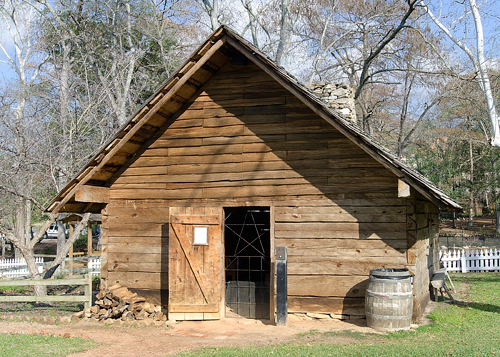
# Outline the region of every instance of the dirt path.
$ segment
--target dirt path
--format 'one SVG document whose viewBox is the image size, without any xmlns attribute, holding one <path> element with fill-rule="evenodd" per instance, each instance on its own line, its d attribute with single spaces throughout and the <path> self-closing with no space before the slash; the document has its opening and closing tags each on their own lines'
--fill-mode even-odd
<svg viewBox="0 0 500 357">
<path fill-rule="evenodd" d="M 80 357 L 87 356 L 164 356 L 208 346 L 220 347 L 225 346 L 236 346 L 280 344 L 297 340 L 305 342 L 349 343 L 354 340 L 347 334 L 337 335 L 333 333 L 329 335 L 308 333 L 312 330 L 320 332 L 333 331 L 349 331 L 372 333 L 376 332 L 366 326 L 366 320 L 350 320 L 346 322 L 334 320 L 314 320 L 304 317 L 290 316 L 287 326 L 282 327 L 266 324 L 261 321 L 241 318 L 229 318 L 219 321 L 191 322 L 182 322 L 175 324 L 173 328 L 148 326 L 133 326 L 121 325 L 117 323 L 107 324 L 86 321 L 56 325 L 50 325 L 32 322 L 22 322 L 0 321 L 0 333 L 47 334 L 60 336 L 90 338 L 100 344 L 97 348 L 72 355 Z"/>
</svg>

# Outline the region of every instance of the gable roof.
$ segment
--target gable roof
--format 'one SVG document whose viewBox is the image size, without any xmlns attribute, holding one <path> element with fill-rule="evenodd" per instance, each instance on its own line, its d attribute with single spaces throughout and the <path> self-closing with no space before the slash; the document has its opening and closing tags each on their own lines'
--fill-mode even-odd
<svg viewBox="0 0 500 357">
<path fill-rule="evenodd" d="M 221 26 L 199 47 L 194 52 L 188 60 L 165 82 L 160 87 L 117 133 L 58 194 L 46 209 L 55 213 L 62 211 L 71 212 L 99 212 L 106 200 L 102 197 L 92 200 L 87 199 L 88 203 L 75 201 L 75 194 L 85 186 L 108 187 L 121 173 L 126 162 L 136 155 L 140 155 L 141 147 L 155 140 L 164 126 L 169 124 L 172 117 L 237 51 L 242 54 L 294 95 L 308 107 L 338 130 L 377 161 L 440 208 L 458 211 L 463 209 L 442 191 L 421 175 L 409 167 L 335 110 L 331 108 L 289 74 L 247 41 L 225 26 Z"/>
</svg>

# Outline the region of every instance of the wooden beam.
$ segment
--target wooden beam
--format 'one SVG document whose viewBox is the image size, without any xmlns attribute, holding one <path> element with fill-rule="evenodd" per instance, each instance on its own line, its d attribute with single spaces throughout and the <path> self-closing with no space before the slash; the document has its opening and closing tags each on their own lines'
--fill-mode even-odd
<svg viewBox="0 0 500 357">
<path fill-rule="evenodd" d="M 288 307 L 287 302 L 288 293 L 287 284 L 287 246 L 277 246 L 276 249 L 276 316 L 276 324 L 279 326 L 285 326 L 287 322 Z"/>
<path fill-rule="evenodd" d="M 171 223 L 174 224 L 184 224 L 207 225 L 219 225 L 220 223 L 219 217 L 211 215 L 209 216 L 200 215 L 194 216 L 193 215 L 189 216 L 183 216 L 177 215 L 179 216 L 175 216 L 171 217 Z"/>
<path fill-rule="evenodd" d="M 212 56 L 216 52 L 226 43 L 226 35 L 212 45 L 212 47 L 197 61 L 195 65 L 186 72 L 179 80 L 178 76 L 171 81 L 177 81 L 166 94 L 155 104 L 153 108 L 146 113 L 123 137 L 104 157 L 97 166 L 94 167 L 77 183 L 55 207 L 52 212 L 54 213 L 58 213 L 75 193 L 79 186 L 83 185 L 110 160 L 123 145 L 134 136 L 135 133 L 169 100 L 173 97 L 176 93 L 198 69 L 200 69 Z M 135 117 L 130 121 L 133 122 L 136 117 Z"/>
<path fill-rule="evenodd" d="M 74 250 L 73 243 L 70 248 L 68 253 L 68 257 L 71 258 L 73 258 L 73 248 Z M 69 233 L 70 237 L 73 235 L 74 229 L 73 225 L 71 224 L 69 224 Z M 73 261 L 74 260 L 70 259 L 68 263 L 68 267 L 69 269 L 73 269 Z"/>
<path fill-rule="evenodd" d="M 79 202 L 100 203 L 109 203 L 109 199 L 110 195 L 109 193 L 110 189 L 108 187 L 104 187 L 84 185 L 80 185 L 76 187 L 75 196 L 75 201 Z"/>
<path fill-rule="evenodd" d="M 87 239 L 88 247 L 88 256 L 92 255 L 93 251 L 92 240 L 92 224 L 88 223 L 88 235 Z"/>
<path fill-rule="evenodd" d="M 400 179 L 398 179 L 398 197 L 402 197 L 403 198 L 410 197 L 411 193 L 410 192 L 410 187 L 407 183 Z"/>
<path fill-rule="evenodd" d="M 218 303 L 206 304 L 199 305 L 181 304 L 170 303 L 168 307 L 169 312 L 194 313 L 203 313 L 207 312 L 218 313 L 220 308 Z"/>
</svg>

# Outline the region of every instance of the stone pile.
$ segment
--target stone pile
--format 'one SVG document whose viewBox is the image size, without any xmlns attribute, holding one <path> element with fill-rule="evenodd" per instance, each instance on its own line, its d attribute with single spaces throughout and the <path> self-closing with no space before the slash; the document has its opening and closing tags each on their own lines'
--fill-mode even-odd
<svg viewBox="0 0 500 357">
<path fill-rule="evenodd" d="M 315 94 L 331 107 L 339 112 L 347 119 L 354 123 L 357 123 L 354 98 L 354 91 L 349 85 L 344 83 L 334 84 L 327 84 L 322 82 L 312 84 L 311 91 Z"/>
</svg>

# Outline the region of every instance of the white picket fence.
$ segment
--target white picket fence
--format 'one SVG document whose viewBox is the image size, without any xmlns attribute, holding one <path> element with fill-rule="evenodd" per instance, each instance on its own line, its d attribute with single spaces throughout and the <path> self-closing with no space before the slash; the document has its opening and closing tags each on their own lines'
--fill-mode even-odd
<svg viewBox="0 0 500 357">
<path fill-rule="evenodd" d="M 101 265 L 101 260 L 100 256 L 98 257 L 93 257 L 89 258 L 88 262 L 88 266 L 89 274 L 92 276 L 98 276 L 100 275 Z"/>
<path fill-rule="evenodd" d="M 6 259 L 4 260 L 0 259 L 0 278 L 14 278 L 18 277 L 29 276 L 29 271 L 26 262 L 24 258 L 20 258 L 18 259 Z M 92 276 L 96 276 L 100 275 L 101 263 L 101 258 L 97 256 L 98 257 L 89 257 L 87 264 L 88 273 Z M 39 273 L 43 273 L 44 257 L 35 257 L 35 261 L 38 266 Z"/>
<path fill-rule="evenodd" d="M 14 259 L 6 259 L 4 260 L 0 259 L 0 278 L 12 278 L 26 276 L 30 275 L 25 259 L 24 258 Z M 42 257 L 36 257 L 35 261 L 38 266 L 39 273 L 42 273 L 43 269 L 43 265 L 44 261 Z M 8 269 L 10 270 L 3 270 Z"/>
<path fill-rule="evenodd" d="M 496 248 L 482 248 L 478 249 L 456 248 L 452 250 L 450 249 L 440 250 L 439 254 L 441 262 L 448 272 L 460 272 L 464 273 L 469 272 L 482 272 L 489 271 L 500 272 L 500 250 Z"/>
</svg>

